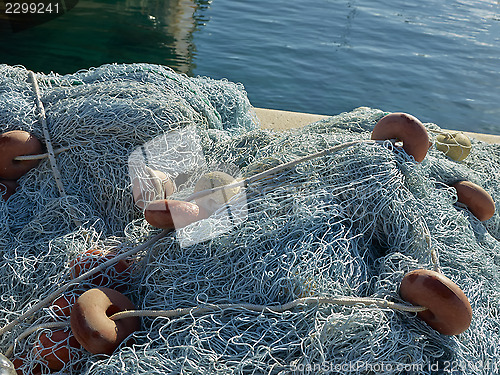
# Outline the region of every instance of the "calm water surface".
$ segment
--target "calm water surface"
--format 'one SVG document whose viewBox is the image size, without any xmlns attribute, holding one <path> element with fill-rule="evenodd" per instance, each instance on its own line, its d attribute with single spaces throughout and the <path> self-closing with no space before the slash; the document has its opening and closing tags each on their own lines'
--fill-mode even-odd
<svg viewBox="0 0 500 375">
<path fill-rule="evenodd" d="M 112 1 L 80 0 L 76 6 L 61 17 L 24 31 L 12 32 L 7 21 L 0 22 L 0 62 L 23 65 L 37 71 L 66 73 L 110 62 L 148 62 L 168 65 L 189 75 L 204 75 L 243 83 L 253 104 L 260 107 L 324 114 L 335 114 L 361 106 L 369 106 L 388 111 L 405 111 L 446 128 L 500 134 L 500 3 L 496 0 L 424 0 L 416 1 L 328 0 L 287 1 L 281 0 L 168 0 L 164 1 L 132 0 Z"/>
</svg>

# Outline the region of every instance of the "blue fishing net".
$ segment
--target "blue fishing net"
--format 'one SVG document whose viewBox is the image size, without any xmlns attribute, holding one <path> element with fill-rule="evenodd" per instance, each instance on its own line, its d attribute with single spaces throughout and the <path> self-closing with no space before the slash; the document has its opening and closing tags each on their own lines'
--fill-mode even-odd
<svg viewBox="0 0 500 375">
<path fill-rule="evenodd" d="M 472 139 L 472 152 L 463 162 L 455 162 L 433 147 L 421 164 L 393 144 L 360 143 L 299 164 L 252 183 L 244 189 L 244 208 L 235 204 L 230 215 L 219 213 L 171 233 L 135 256 L 131 280 L 120 286 L 140 310 L 167 310 L 211 305 L 214 310 L 172 317 L 142 317 L 142 329 L 110 356 L 92 355 L 82 349 L 72 349 L 73 355 L 59 373 L 114 374 L 218 373 L 222 374 L 359 373 L 427 374 L 441 372 L 490 374 L 499 366 L 500 221 L 498 212 L 486 222 L 479 222 L 467 209 L 457 204 L 456 191 L 448 185 L 465 178 L 485 188 L 497 203 L 500 199 L 500 147 Z M 1 297 L 0 323 L 6 325 L 70 278 L 71 261 L 91 248 L 117 248 L 122 252 L 159 232 L 145 221 L 142 210 L 134 206 L 129 158 L 135 151 L 174 131 L 182 147 L 148 160 L 174 177 L 178 188 L 175 197 L 182 199 L 191 193 L 200 174 L 219 169 L 241 179 L 292 160 L 350 141 L 370 139 L 372 128 L 386 112 L 363 107 L 297 129 L 281 132 L 261 129 L 242 86 L 226 81 L 186 77 L 161 66 L 138 64 L 133 65 L 109 65 L 69 75 L 37 75 L 53 148 L 68 148 L 55 157 L 66 195 L 60 196 L 47 158 L 20 179 L 20 189 L 6 201 L 0 199 Z M 224 304 L 256 304 L 274 307 L 300 298 L 321 296 L 374 297 L 402 303 L 397 289 L 405 273 L 417 268 L 433 269 L 436 265 L 466 293 L 474 312 L 471 327 L 459 336 L 442 336 L 412 314 L 378 306 L 321 304 L 300 305 L 282 312 L 255 312 L 243 307 L 215 308 Z M 26 69 L 0 65 L 0 130 L 24 129 L 44 139 Z M 54 308 L 48 306 L 0 337 L 3 352 L 14 343 L 12 358 L 23 359 L 22 369 L 28 374 L 43 358 L 34 350 L 46 329 L 36 330 L 17 342 L 15 338 L 31 326 L 58 320 Z M 202 150 L 203 162 L 181 163 L 180 151 Z M 75 294 L 93 286 L 81 282 Z M 436 124 L 425 124 L 429 130 L 440 130 Z"/>
</svg>

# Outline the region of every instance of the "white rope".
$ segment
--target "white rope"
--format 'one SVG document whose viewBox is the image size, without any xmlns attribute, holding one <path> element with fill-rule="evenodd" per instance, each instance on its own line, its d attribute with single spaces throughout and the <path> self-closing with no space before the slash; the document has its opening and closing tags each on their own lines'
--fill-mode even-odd
<svg viewBox="0 0 500 375">
<path fill-rule="evenodd" d="M 272 306 L 253 304 L 218 304 L 206 306 L 199 306 L 188 308 L 182 308 L 171 310 L 131 310 L 118 312 L 110 317 L 111 320 L 117 320 L 132 317 L 178 317 L 186 315 L 197 315 L 217 311 L 232 309 L 240 309 L 252 311 L 260 313 L 270 312 L 275 313 L 282 313 L 285 311 L 290 310 L 301 305 L 313 305 L 328 304 L 348 306 L 361 305 L 369 306 L 373 305 L 379 308 L 388 308 L 399 311 L 416 313 L 427 310 L 427 307 L 405 305 L 378 298 L 348 297 L 303 297 L 282 305 Z"/>
<path fill-rule="evenodd" d="M 41 154 L 31 155 L 26 155 L 17 156 L 13 159 L 19 161 L 36 160 L 40 160 L 51 157 L 49 153 L 45 153 Z M 53 150 L 53 155 L 57 155 L 61 153 L 72 149 L 73 148 L 77 147 L 77 145 L 71 145 L 73 146 L 69 146 L 63 147 Z M 82 142 L 82 144 L 89 143 L 87 142 Z"/>
<path fill-rule="evenodd" d="M 30 71 L 28 76 L 35 94 L 35 99 L 38 110 L 39 119 L 41 123 L 47 149 L 49 161 L 54 178 L 61 197 L 66 197 L 66 193 L 63 185 L 61 175 L 56 162 L 54 150 L 52 144 L 50 135 L 47 124 L 45 110 L 42 102 L 41 101 L 41 96 L 40 91 L 36 77 L 34 73 Z M 77 218 L 76 212 L 72 206 L 70 206 L 71 215 L 74 223 L 78 227 L 82 226 L 82 222 Z"/>
<path fill-rule="evenodd" d="M 352 146 L 364 143 L 382 144 L 388 141 L 395 143 L 395 138 L 390 140 L 383 141 L 369 140 L 361 140 L 348 142 L 338 145 L 329 148 L 279 165 L 242 180 L 237 181 L 228 185 L 220 186 L 209 189 L 203 190 L 193 194 L 186 198 L 186 201 L 191 201 L 196 199 L 216 192 L 221 190 L 230 189 L 237 187 L 245 187 L 253 182 L 264 179 L 269 176 L 286 169 L 291 168 L 301 163 L 317 158 L 333 153 Z"/>
<path fill-rule="evenodd" d="M 133 248 L 112 258 L 105 262 L 62 285 L 48 296 L 36 304 L 26 312 L 9 323 L 0 329 L 0 335 L 1 335 L 10 330 L 18 324 L 32 315 L 61 295 L 61 294 L 72 286 L 105 269 L 117 262 L 141 251 L 147 248 L 165 236 L 170 231 L 164 230 L 141 245 Z"/>
<path fill-rule="evenodd" d="M 273 313 L 282 313 L 286 311 L 302 305 L 313 305 L 328 304 L 348 306 L 360 305 L 373 306 L 380 308 L 387 308 L 400 311 L 415 313 L 424 311 L 428 308 L 417 306 L 411 306 L 393 302 L 378 298 L 348 297 L 306 297 L 297 299 L 283 305 L 271 306 L 241 303 L 239 304 L 220 304 L 205 306 L 199 306 L 188 308 L 182 308 L 170 310 L 127 310 L 116 313 L 109 317 L 112 320 L 118 320 L 133 317 L 160 317 L 173 318 L 188 315 L 197 315 L 231 309 L 239 309 L 262 313 L 270 312 Z M 64 321 L 54 322 L 40 324 L 29 328 L 16 338 L 13 345 L 9 347 L 5 354 L 6 357 L 10 357 L 16 344 L 38 330 L 43 329 L 62 328 L 70 326 L 69 320 Z"/>
</svg>

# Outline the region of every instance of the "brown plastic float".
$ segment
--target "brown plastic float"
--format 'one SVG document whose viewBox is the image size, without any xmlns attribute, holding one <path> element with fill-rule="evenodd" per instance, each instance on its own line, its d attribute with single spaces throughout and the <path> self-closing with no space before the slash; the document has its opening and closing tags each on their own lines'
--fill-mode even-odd
<svg viewBox="0 0 500 375">
<path fill-rule="evenodd" d="M 34 351 L 39 358 L 52 370 L 60 370 L 78 355 L 75 349 L 79 349 L 81 346 L 75 338 L 70 329 L 58 329 L 47 332 L 41 334 L 37 343 L 34 347 Z"/>
<path fill-rule="evenodd" d="M 429 136 L 426 129 L 420 121 L 415 117 L 406 113 L 392 113 L 385 116 L 377 122 L 372 132 L 371 139 L 374 140 L 385 140 L 394 139 L 403 143 L 403 148 L 407 154 L 412 155 L 417 162 L 422 162 L 425 157 L 430 146 Z"/>
<path fill-rule="evenodd" d="M 13 130 L 0 134 L 0 178 L 10 180 L 15 180 L 21 177 L 31 169 L 37 166 L 40 160 L 25 160 L 21 161 L 15 160 L 16 157 L 26 155 L 33 155 L 42 153 L 43 148 L 41 142 L 34 136 L 28 132 L 20 130 Z"/>
<path fill-rule="evenodd" d="M 489 220 L 495 213 L 495 203 L 490 194 L 485 191 L 482 187 L 469 181 L 458 181 L 452 185 L 457 190 L 458 201 L 466 205 L 470 212 L 481 221 Z"/>
<path fill-rule="evenodd" d="M 400 294 L 403 299 L 411 304 L 428 308 L 427 310 L 417 313 L 417 316 L 424 321 L 432 328 L 444 335 L 457 335 L 468 329 L 472 319 L 472 308 L 467 298 L 462 290 L 452 281 L 442 274 L 434 271 L 422 269 L 417 269 L 406 274 L 403 279 L 400 285 Z"/>
<path fill-rule="evenodd" d="M 180 229 L 194 222 L 202 219 L 208 216 L 205 210 L 201 209 L 197 204 L 190 202 L 175 200 L 169 200 L 164 199 L 154 201 L 147 205 L 144 214 L 146 221 L 154 227 L 162 229 Z"/>
<path fill-rule="evenodd" d="M 140 329 L 140 319 L 137 317 L 132 317 L 115 320 L 109 318 L 116 313 L 123 311 L 134 309 L 134 304 L 123 294 L 115 290 L 107 288 L 95 288 L 87 291 L 78 298 L 72 309 L 70 320 L 72 332 L 79 343 L 89 352 L 95 354 L 112 354 L 117 347 L 131 334 Z"/>
</svg>

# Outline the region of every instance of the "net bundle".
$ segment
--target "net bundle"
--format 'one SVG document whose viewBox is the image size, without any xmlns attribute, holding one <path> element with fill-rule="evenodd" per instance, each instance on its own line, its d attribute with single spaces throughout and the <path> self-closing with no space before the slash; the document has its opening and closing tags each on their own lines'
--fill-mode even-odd
<svg viewBox="0 0 500 375">
<path fill-rule="evenodd" d="M 110 356 L 92 355 L 80 348 L 71 348 L 71 360 L 62 367 L 60 374 L 115 374 L 218 373 L 222 374 L 363 373 L 423 374 L 450 369 L 465 374 L 492 373 L 499 364 L 500 222 L 498 212 L 486 222 L 479 222 L 467 209 L 456 204 L 456 191 L 448 185 L 465 178 L 485 188 L 497 203 L 500 199 L 500 146 L 474 141 L 470 156 L 457 164 L 432 147 L 422 164 L 392 144 L 361 143 L 299 164 L 252 183 L 236 196 L 230 210 L 223 208 L 210 217 L 169 234 L 131 258 L 130 279 L 123 283 L 111 268 L 103 285 L 116 284 L 141 310 L 170 310 L 200 306 L 214 307 L 201 314 L 192 313 L 173 317 L 143 317 L 140 330 Z M 186 77 L 161 66 L 138 64 L 130 65 L 109 65 L 69 75 L 37 75 L 53 148 L 66 147 L 56 158 L 66 195 L 60 196 L 47 159 L 20 179 L 20 189 L 6 201 L 0 199 L 1 297 L 0 323 L 4 326 L 72 277 L 72 261 L 92 249 L 113 249 L 117 254 L 143 242 L 160 231 L 146 222 L 142 211 L 134 205 L 130 164 L 131 156 L 143 155 L 142 162 L 173 177 L 177 186 L 176 199 L 188 197 L 202 173 L 218 170 L 242 179 L 284 163 L 346 142 L 369 139 L 372 128 L 385 113 L 371 108 L 359 108 L 295 130 L 278 132 L 260 129 L 243 87 L 227 81 Z M 366 305 L 303 304 L 287 310 L 255 312 L 237 304 L 276 306 L 305 297 L 374 297 L 402 303 L 397 289 L 405 273 L 418 268 L 438 267 L 466 293 L 474 313 L 470 328 L 458 336 L 442 336 L 412 314 Z M 44 140 L 26 69 L 1 65 L 0 72 L 0 130 L 25 129 Z M 38 329 L 15 343 L 13 354 L 28 375 L 43 360 L 39 347 L 50 329 Z M 23 331 L 35 325 L 61 321 L 56 308 L 48 306 L 0 338 L 3 353 Z M 90 281 L 76 286 L 66 294 L 74 297 L 92 286 Z M 425 124 L 429 129 L 440 130 L 436 124 Z M 216 308 L 229 303 L 235 307 Z"/>
</svg>

